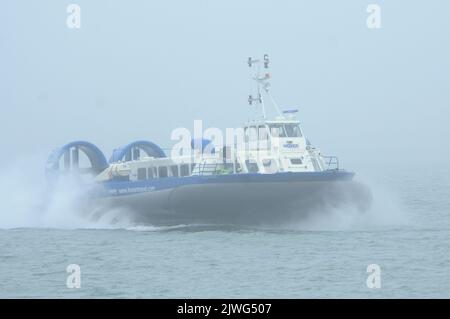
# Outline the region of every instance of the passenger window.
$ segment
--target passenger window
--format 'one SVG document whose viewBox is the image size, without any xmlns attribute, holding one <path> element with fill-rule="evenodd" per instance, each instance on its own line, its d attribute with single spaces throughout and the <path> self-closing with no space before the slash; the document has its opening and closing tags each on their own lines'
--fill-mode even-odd
<svg viewBox="0 0 450 319">
<path fill-rule="evenodd" d="M 164 178 L 168 176 L 168 172 L 167 167 L 163 166 L 162 167 L 158 167 L 158 172 L 159 178 Z"/>
<path fill-rule="evenodd" d="M 281 124 L 272 124 L 271 126 L 270 124 L 270 129 L 272 137 L 282 137 L 282 138 L 286 137 L 285 131 L 284 130 L 284 126 Z"/>
<path fill-rule="evenodd" d="M 269 149 L 270 147 L 270 142 L 268 132 L 266 126 L 263 125 L 258 127 L 259 147 L 259 149 Z"/>
<path fill-rule="evenodd" d="M 271 166 L 272 164 L 272 160 L 268 159 L 270 160 L 263 160 L 263 164 L 265 168 L 266 166 L 266 168 Z"/>
<path fill-rule="evenodd" d="M 148 179 L 150 179 L 155 178 L 156 172 L 155 173 L 155 168 L 153 167 L 149 168 L 148 169 Z"/>
<path fill-rule="evenodd" d="M 140 180 L 146 180 L 147 178 L 147 169 L 145 168 L 138 168 L 137 171 L 137 179 Z"/>
<path fill-rule="evenodd" d="M 246 160 L 245 162 L 247 169 L 249 173 L 258 173 L 258 167 L 257 163 L 256 163 L 252 161 Z"/>
<path fill-rule="evenodd" d="M 186 176 L 190 175 L 189 170 L 189 166 L 188 164 L 184 164 L 180 166 L 180 176 Z"/>
<path fill-rule="evenodd" d="M 267 130 L 265 126 L 259 126 L 258 130 L 259 134 L 259 139 L 262 140 L 267 140 L 268 138 Z"/>
<path fill-rule="evenodd" d="M 258 139 L 258 131 L 256 127 L 252 126 L 253 127 L 247 127 L 245 130 L 245 141 L 246 143 L 251 142 L 257 141 Z"/>
<path fill-rule="evenodd" d="M 258 133 L 257 128 L 252 126 L 252 127 L 249 128 L 249 135 L 250 141 L 257 141 L 258 137 Z"/>
<path fill-rule="evenodd" d="M 176 177 L 178 177 L 179 176 L 178 171 L 178 166 L 176 165 L 174 165 L 170 167 L 171 169 L 171 176 Z"/>
</svg>

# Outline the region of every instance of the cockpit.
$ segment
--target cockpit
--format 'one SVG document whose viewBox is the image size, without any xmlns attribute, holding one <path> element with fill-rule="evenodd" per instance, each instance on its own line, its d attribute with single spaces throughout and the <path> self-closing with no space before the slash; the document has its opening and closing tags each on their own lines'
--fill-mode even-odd
<svg viewBox="0 0 450 319">
<path fill-rule="evenodd" d="M 302 132 L 300 127 L 298 123 L 266 123 L 253 126 L 246 126 L 245 131 L 246 142 L 260 140 L 267 140 L 269 137 L 269 131 L 270 133 L 270 137 L 275 138 L 297 138 L 302 137 Z"/>
<path fill-rule="evenodd" d="M 269 124 L 270 133 L 272 137 L 279 137 L 283 138 L 288 137 L 294 138 L 295 137 L 302 137 L 301 129 L 300 128 L 298 124 L 292 123 L 287 123 L 283 124 Z"/>
</svg>

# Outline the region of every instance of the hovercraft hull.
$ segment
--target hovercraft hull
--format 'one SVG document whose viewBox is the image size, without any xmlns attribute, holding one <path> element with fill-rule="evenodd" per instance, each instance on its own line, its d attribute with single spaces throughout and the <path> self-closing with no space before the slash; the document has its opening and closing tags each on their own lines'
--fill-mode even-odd
<svg viewBox="0 0 450 319">
<path fill-rule="evenodd" d="M 370 204 L 370 192 L 357 182 L 352 181 L 353 173 L 338 171 L 310 173 L 244 174 L 227 175 L 201 176 L 173 179 L 171 185 L 159 185 L 150 183 L 134 185 L 148 191 L 135 192 L 128 184 L 126 192 L 123 185 L 108 185 L 109 193 L 116 194 L 102 199 L 103 205 L 107 210 L 114 209 L 124 210 L 133 222 L 141 224 L 166 225 L 187 224 L 229 224 L 252 225 L 288 223 L 331 208 L 350 203 L 356 204 L 358 209 L 363 210 Z"/>
</svg>

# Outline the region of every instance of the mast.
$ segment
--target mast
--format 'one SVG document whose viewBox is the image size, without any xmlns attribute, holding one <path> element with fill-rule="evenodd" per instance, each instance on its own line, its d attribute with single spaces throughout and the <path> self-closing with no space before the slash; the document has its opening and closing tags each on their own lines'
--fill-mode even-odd
<svg viewBox="0 0 450 319">
<path fill-rule="evenodd" d="M 269 80 L 271 77 L 268 71 L 270 61 L 268 55 L 264 54 L 263 59 L 253 59 L 249 57 L 247 62 L 249 67 L 254 71 L 252 79 L 256 82 L 256 91 L 257 95 L 254 97 L 253 95 L 249 95 L 248 100 L 249 105 L 253 105 L 255 102 L 257 106 L 261 107 L 262 114 L 264 119 L 266 119 L 266 109 L 263 96 L 261 95 L 262 91 L 269 99 L 278 114 L 281 115 L 281 112 L 270 92 L 270 84 Z M 261 68 L 262 64 L 266 72 L 262 76 Z"/>
</svg>

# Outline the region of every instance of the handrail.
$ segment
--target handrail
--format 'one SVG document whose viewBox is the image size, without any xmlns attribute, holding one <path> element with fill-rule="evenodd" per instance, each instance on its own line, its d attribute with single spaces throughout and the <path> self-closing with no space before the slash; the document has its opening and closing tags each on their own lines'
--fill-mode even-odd
<svg viewBox="0 0 450 319">
<path fill-rule="evenodd" d="M 339 160 L 337 156 L 325 156 L 321 155 L 321 156 L 325 161 L 326 166 L 327 164 L 327 170 L 339 170 Z"/>
<path fill-rule="evenodd" d="M 196 163 L 197 164 L 193 170 L 192 169 L 192 174 L 201 175 L 211 174 L 213 175 L 221 171 L 218 168 L 219 165 L 223 165 L 226 164 L 220 161 L 217 161 L 213 163 L 208 163 L 204 161 L 201 161 Z M 325 165 L 324 170 L 331 170 L 336 171 L 340 170 L 340 165 L 339 160 L 337 156 L 330 156 L 320 155 Z M 193 150 L 190 155 L 193 159 L 195 156 Z M 235 156 L 234 160 L 236 160 L 236 151 Z M 220 153 L 216 153 L 216 157 L 217 155 Z M 192 161 L 195 163 L 195 160 Z"/>
<path fill-rule="evenodd" d="M 202 162 L 204 163 L 199 163 L 192 172 L 192 173 L 196 173 L 199 175 L 205 175 L 205 173 L 209 173 L 214 174 L 218 171 L 217 168 L 217 167 L 219 164 L 219 162 L 212 163 L 208 163 Z M 209 168 L 214 168 L 210 170 L 209 169 Z"/>
</svg>

